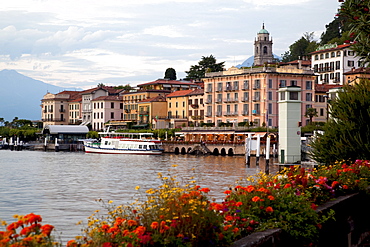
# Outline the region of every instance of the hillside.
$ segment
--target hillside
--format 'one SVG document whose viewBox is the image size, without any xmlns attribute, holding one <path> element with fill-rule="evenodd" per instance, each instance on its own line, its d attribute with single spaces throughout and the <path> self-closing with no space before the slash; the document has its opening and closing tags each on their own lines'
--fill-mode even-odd
<svg viewBox="0 0 370 247">
<path fill-rule="evenodd" d="M 47 92 L 57 93 L 66 89 L 64 88 L 42 82 L 23 75 L 14 70 L 2 70 L 0 73 L 0 83 L 1 87 L 0 94 L 0 118 L 4 118 L 5 121 L 12 121 L 16 116 L 20 119 L 36 120 L 40 120 L 41 116 L 41 107 L 40 109 L 41 100 Z M 71 91 L 76 89 L 67 89 Z"/>
</svg>

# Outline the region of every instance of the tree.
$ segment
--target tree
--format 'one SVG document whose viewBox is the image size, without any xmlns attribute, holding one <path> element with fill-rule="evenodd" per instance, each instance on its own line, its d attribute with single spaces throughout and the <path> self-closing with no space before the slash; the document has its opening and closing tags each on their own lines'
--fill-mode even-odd
<svg viewBox="0 0 370 247">
<path fill-rule="evenodd" d="M 362 80 L 361 82 L 353 86 L 345 85 L 339 93 L 337 98 L 330 101 L 329 110 L 330 118 L 324 127 L 324 134 L 318 136 L 312 143 L 312 156 L 316 161 L 329 164 L 339 160 L 354 161 L 357 159 L 368 159 L 370 155 L 370 80 Z"/>
<path fill-rule="evenodd" d="M 289 47 L 289 51 L 285 52 L 282 56 L 282 61 L 285 62 L 293 61 L 299 59 L 303 59 L 304 56 L 308 56 L 309 53 L 315 51 L 316 47 L 317 48 L 318 44 L 314 39 L 314 34 L 315 33 L 311 32 L 312 33 L 306 32 L 301 38 L 291 45 Z"/>
<path fill-rule="evenodd" d="M 129 91 L 133 89 L 132 85 L 131 87 L 130 84 L 126 84 L 125 86 L 121 85 L 113 87 L 115 88 L 113 89 L 124 89 L 125 91 Z"/>
<path fill-rule="evenodd" d="M 171 68 L 167 68 L 165 72 L 165 74 L 164 79 L 175 80 L 177 79 L 176 73 L 175 69 Z"/>
<path fill-rule="evenodd" d="M 326 30 L 321 34 L 321 39 L 320 44 L 322 45 L 330 43 L 335 43 L 340 44 L 344 43 L 345 40 L 341 41 L 343 42 L 338 42 L 335 40 L 342 40 L 342 37 L 347 35 L 350 29 L 348 26 L 348 22 L 347 22 L 345 17 L 343 16 L 336 16 L 333 21 L 326 25 L 325 26 Z"/>
<path fill-rule="evenodd" d="M 310 124 L 312 124 L 312 121 L 313 117 L 317 117 L 318 115 L 318 113 L 316 109 L 314 108 L 307 108 L 306 112 L 304 116 L 309 118 Z"/>
<path fill-rule="evenodd" d="M 351 35 L 354 39 L 355 42 L 352 48 L 364 63 L 367 63 L 368 67 L 370 64 L 370 30 L 369 26 L 370 12 L 370 6 L 369 1 L 359 0 L 347 0 L 342 3 L 341 9 L 339 11 L 338 15 L 344 17 L 350 28 Z"/>
<path fill-rule="evenodd" d="M 198 81 L 204 78 L 206 72 L 212 72 L 223 71 L 224 67 L 224 62 L 217 63 L 216 58 L 212 55 L 211 55 L 207 57 L 202 56 L 201 60 L 198 63 L 198 65 L 192 65 L 189 70 L 184 72 L 187 73 L 186 80 L 198 80 Z"/>
</svg>

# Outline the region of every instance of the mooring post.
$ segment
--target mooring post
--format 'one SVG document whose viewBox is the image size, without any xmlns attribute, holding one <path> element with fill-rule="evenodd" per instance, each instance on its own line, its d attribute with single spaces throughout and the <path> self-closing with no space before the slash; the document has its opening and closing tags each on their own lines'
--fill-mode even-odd
<svg viewBox="0 0 370 247">
<path fill-rule="evenodd" d="M 259 165 L 260 153 L 260 145 L 261 147 L 260 142 L 260 136 L 258 133 L 257 138 L 257 142 L 256 157 L 256 167 L 260 166 Z"/>
<path fill-rule="evenodd" d="M 246 164 L 249 169 L 250 166 L 250 155 L 251 143 L 251 139 L 249 135 L 248 136 L 245 140 L 245 152 Z"/>
<path fill-rule="evenodd" d="M 269 173 L 269 165 L 270 149 L 270 136 L 267 136 L 266 145 L 266 157 L 265 172 L 268 176 Z"/>
</svg>

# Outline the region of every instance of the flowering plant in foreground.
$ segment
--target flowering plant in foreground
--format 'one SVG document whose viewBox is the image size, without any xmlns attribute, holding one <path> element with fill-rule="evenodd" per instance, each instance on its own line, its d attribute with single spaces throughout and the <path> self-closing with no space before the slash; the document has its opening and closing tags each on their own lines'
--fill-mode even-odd
<svg viewBox="0 0 370 247">
<path fill-rule="evenodd" d="M 237 181 L 237 185 L 225 191 L 225 199 L 221 202 L 216 202 L 208 198 L 209 189 L 197 186 L 193 180 L 186 184 L 181 184 L 172 176 L 165 177 L 159 174 L 163 184 L 156 189 L 149 189 L 142 200 L 138 200 L 129 205 L 113 206 L 111 201 L 104 205 L 109 212 L 105 215 L 93 214 L 89 219 L 88 224 L 84 230 L 84 236 L 79 236 L 68 242 L 66 246 L 101 246 L 105 247 L 114 246 L 229 246 L 235 241 L 253 232 L 273 228 L 280 228 L 290 235 L 292 240 L 297 246 L 308 245 L 313 246 L 316 242 L 321 224 L 333 216 L 333 211 L 326 215 L 322 215 L 316 211 L 317 206 L 338 196 L 360 191 L 366 191 L 369 185 L 370 177 L 370 165 L 369 161 L 358 160 L 352 164 L 339 162 L 331 166 L 320 166 L 314 169 L 307 169 L 294 167 L 288 168 L 275 175 L 260 174 L 241 181 Z M 26 235 L 13 235 L 10 239 L 3 231 L 0 235 L 0 246 L 8 246 L 26 241 Z M 16 222 L 8 231 L 20 227 Z M 15 246 L 39 246 L 41 245 L 12 245 Z M 41 241 L 48 240 L 47 233 Z M 42 246 L 53 246 L 49 243 Z M 41 240 L 35 237 L 35 241 Z"/>
<path fill-rule="evenodd" d="M 61 246 L 61 244 L 53 241 L 55 239 L 50 235 L 54 228 L 53 226 L 48 224 L 42 225 L 40 223 L 42 220 L 41 216 L 32 213 L 24 216 L 20 216 L 16 215 L 13 217 L 18 220 L 8 225 L 5 221 L 3 223 L 6 227 L 6 231 L 0 231 L 0 246 L 19 247 L 48 246 Z"/>
</svg>

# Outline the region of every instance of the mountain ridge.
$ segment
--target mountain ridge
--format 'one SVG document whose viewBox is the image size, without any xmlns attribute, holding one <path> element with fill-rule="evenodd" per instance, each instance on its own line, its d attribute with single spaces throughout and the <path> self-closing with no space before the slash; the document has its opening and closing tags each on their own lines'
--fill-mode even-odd
<svg viewBox="0 0 370 247">
<path fill-rule="evenodd" d="M 77 88 L 70 88 L 68 89 L 43 82 L 24 75 L 14 70 L 5 69 L 0 71 L 0 83 L 1 87 L 0 94 L 0 118 L 4 118 L 5 121 L 12 121 L 16 116 L 20 119 L 36 120 L 40 120 L 41 116 L 41 101 L 44 95 L 49 92 L 52 93 L 57 93 L 66 90 L 82 90 Z"/>
</svg>

